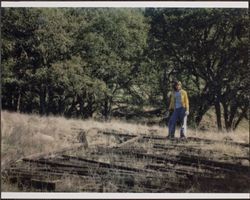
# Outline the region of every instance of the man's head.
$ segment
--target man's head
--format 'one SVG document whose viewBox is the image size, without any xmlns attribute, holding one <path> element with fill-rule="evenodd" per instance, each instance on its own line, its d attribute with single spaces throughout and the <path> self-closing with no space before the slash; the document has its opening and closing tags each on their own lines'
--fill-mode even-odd
<svg viewBox="0 0 250 200">
<path fill-rule="evenodd" d="M 173 88 L 176 92 L 177 91 L 181 90 L 181 86 L 182 86 L 180 81 L 176 80 L 173 82 Z"/>
</svg>

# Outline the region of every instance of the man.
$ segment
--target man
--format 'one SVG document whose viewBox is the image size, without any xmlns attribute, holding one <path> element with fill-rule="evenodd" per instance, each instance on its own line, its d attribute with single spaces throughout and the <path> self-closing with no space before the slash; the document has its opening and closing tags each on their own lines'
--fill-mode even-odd
<svg viewBox="0 0 250 200">
<path fill-rule="evenodd" d="M 169 134 L 167 138 L 170 139 L 174 138 L 176 124 L 178 120 L 181 122 L 180 138 L 182 139 L 186 138 L 186 129 L 184 126 L 184 118 L 188 116 L 186 115 L 189 115 L 189 102 L 187 92 L 181 88 L 181 82 L 179 81 L 174 81 L 173 88 L 173 90 L 170 97 L 170 101 L 169 110 L 173 112 L 170 118 L 168 126 L 169 128 Z"/>
</svg>

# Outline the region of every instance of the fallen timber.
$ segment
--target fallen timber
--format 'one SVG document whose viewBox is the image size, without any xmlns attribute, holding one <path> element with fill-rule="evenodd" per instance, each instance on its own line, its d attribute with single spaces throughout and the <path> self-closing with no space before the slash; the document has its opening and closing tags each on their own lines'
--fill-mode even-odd
<svg viewBox="0 0 250 200">
<path fill-rule="evenodd" d="M 131 150 L 127 148 L 119 148 L 115 149 L 99 147 L 100 148 L 98 148 L 100 152 L 106 152 L 119 154 L 123 155 L 126 154 L 130 156 L 134 156 L 138 158 L 143 158 L 162 161 L 171 163 L 176 164 L 186 165 L 190 166 L 190 165 L 194 166 L 208 169 L 215 170 L 217 169 L 222 171 L 231 173 L 232 172 L 238 173 L 241 172 L 248 172 L 249 174 L 249 167 L 240 165 L 222 162 L 210 160 L 208 160 L 205 158 L 197 156 L 192 156 L 178 155 L 174 156 L 170 154 L 171 155 L 163 155 L 165 156 L 144 153 L 133 151 L 133 154 L 131 154 Z"/>
<path fill-rule="evenodd" d="M 93 174 L 89 174 L 89 169 L 93 169 L 93 166 L 84 165 L 63 164 L 58 162 L 54 162 L 46 160 L 40 159 L 36 160 L 32 159 L 23 159 L 24 163 L 34 163 L 43 164 L 50 167 L 45 168 L 44 167 L 42 171 L 39 172 L 56 173 L 57 176 L 61 171 L 62 175 L 65 172 L 69 172 L 67 173 L 76 175 L 75 174 L 94 177 Z M 89 162 L 95 165 L 96 165 L 97 170 L 94 172 L 96 173 L 103 176 L 108 175 L 112 173 L 119 175 L 122 179 L 122 172 L 126 171 L 130 171 L 132 176 L 141 176 L 141 173 L 145 174 L 145 177 L 153 179 L 158 179 L 156 180 L 162 179 L 162 181 L 167 178 L 162 178 L 155 176 L 153 176 L 152 171 L 153 170 L 147 171 L 149 170 L 139 170 L 131 168 L 115 166 L 116 165 L 110 165 L 106 163 L 94 161 Z M 30 175 L 28 171 L 25 173 L 21 171 L 18 173 L 14 170 L 12 170 L 10 174 L 13 176 L 16 173 L 19 174 L 19 178 L 22 183 L 23 184 L 28 185 L 32 185 L 33 182 L 34 184 L 34 176 Z M 41 186 L 44 189 L 48 189 L 48 187 L 45 187 L 46 180 L 45 179 L 40 177 L 41 182 L 39 184 L 38 179 L 39 181 L 39 176 L 36 176 L 36 182 L 35 187 Z M 76 157 L 68 156 L 65 155 L 64 157 L 72 159 L 76 159 L 84 162 L 89 160 Z M 56 183 L 52 181 L 47 181 L 48 184 L 50 188 L 54 188 L 55 186 L 52 187 L 51 185 Z M 169 180 L 168 183 L 177 185 L 178 183 L 179 182 Z M 128 174 L 124 174 L 126 178 L 127 176 L 128 178 Z M 176 192 L 179 189 L 175 189 Z M 174 188 L 171 189 L 174 190 Z M 112 176 L 115 177 L 117 176 Z"/>
<path fill-rule="evenodd" d="M 111 129 L 109 130 L 99 131 L 99 132 L 104 134 L 105 135 L 111 135 L 125 137 L 130 138 L 140 136 L 138 135 L 142 136 L 142 139 L 159 140 L 167 140 L 166 136 L 162 136 L 155 134 L 149 134 L 139 133 L 136 135 L 132 133 L 127 132 L 123 132 Z M 203 138 L 193 137 L 187 137 L 188 141 L 201 142 L 208 144 L 211 144 L 216 143 L 221 144 L 234 145 L 242 147 L 250 147 L 250 144 L 244 143 L 235 142 L 231 141 L 223 141 L 207 139 Z M 177 138 L 173 141 L 179 141 Z M 183 142 L 182 140 L 181 142 Z"/>
<path fill-rule="evenodd" d="M 244 160 L 242 159 L 249 160 L 250 160 L 250 158 L 248 157 L 242 157 L 232 156 L 224 153 L 224 154 L 219 153 L 215 152 L 211 150 L 204 149 L 188 146 L 177 144 L 163 144 L 155 143 L 153 146 L 153 148 L 157 149 L 168 150 L 177 150 L 181 152 L 181 153 L 185 153 L 189 152 L 199 154 L 203 153 L 208 155 L 211 154 L 221 156 L 223 156 L 224 159 L 239 160 Z M 219 158 L 221 157 L 217 157 Z"/>
<path fill-rule="evenodd" d="M 184 145 L 189 141 L 195 141 L 194 145 L 202 143 L 214 143 L 213 140 L 190 138 L 186 141 L 178 141 L 180 140 L 169 141 L 164 137 L 151 134 L 151 135 L 140 134 L 136 135 L 126 132 L 106 130 L 99 132 L 106 136 L 114 136 L 118 144 L 111 147 L 93 146 L 83 145 L 88 142 L 84 131 L 80 130 L 84 137 L 83 142 L 69 148 L 47 154 L 38 154 L 29 156 L 21 159 L 5 171 L 10 180 L 27 186 L 47 191 L 56 191 L 58 185 L 64 176 L 79 177 L 96 182 L 98 188 L 85 188 L 85 191 L 105 191 L 104 185 L 109 182 L 116 186 L 118 192 L 137 192 L 137 186 L 144 192 L 180 192 L 187 191 L 194 186 L 201 191 L 241 191 L 247 191 L 250 184 L 249 173 L 249 166 L 206 158 L 200 155 L 200 151 L 192 146 Z M 245 150 L 246 144 L 231 142 L 215 141 L 219 143 L 237 145 Z M 146 141 L 150 141 L 149 149 L 141 146 L 148 143 Z M 250 160 L 244 157 L 229 157 L 241 160 L 241 159 Z M 189 152 L 197 152 L 197 155 L 190 155 L 185 153 Z M 81 149 L 81 153 L 75 154 L 72 152 L 77 152 Z M 167 150 L 176 149 L 175 153 Z M 209 182 L 209 189 L 205 188 Z M 240 189 L 238 185 L 242 186 Z M 81 148 L 84 148 L 83 152 Z"/>
<path fill-rule="evenodd" d="M 138 133 L 136 135 L 127 131 L 119 131 L 112 129 L 108 129 L 106 130 L 98 130 L 98 133 L 101 133 L 105 135 L 111 135 L 117 137 L 124 137 L 128 139 L 139 136 L 142 136 L 141 140 L 142 139 L 161 140 L 167 140 L 167 137 L 165 136 L 161 136 L 156 134 L 152 134 Z M 190 141 L 198 142 L 202 142 L 207 144 L 211 144 L 216 143 L 221 144 L 234 145 L 242 147 L 250 147 L 250 144 L 244 143 L 235 142 L 231 141 L 223 141 L 207 139 L 203 138 L 193 137 L 188 137 L 187 139 Z M 79 128 L 72 128 L 73 130 L 82 131 L 86 131 L 85 129 Z M 172 141 L 178 141 L 178 138 L 176 138 L 176 139 Z M 181 142 L 183 142 L 182 140 Z"/>
<path fill-rule="evenodd" d="M 164 166 L 160 167 L 151 165 L 146 166 L 146 169 L 150 169 L 152 171 L 142 170 L 135 170 L 132 168 L 126 168 L 101 162 L 95 161 L 73 156 L 63 155 L 62 157 L 56 158 L 59 160 L 55 161 L 48 160 L 48 158 L 44 159 L 39 158 L 38 160 L 30 159 L 24 159 L 23 161 L 26 163 L 36 163 L 44 165 L 48 166 L 40 169 L 43 172 L 57 173 L 57 175 L 61 173 L 68 172 L 69 174 L 89 176 L 89 169 L 94 169 L 94 165 L 98 170 L 95 171 L 96 175 L 100 175 L 103 176 L 111 174 L 109 173 L 114 173 L 122 179 L 121 173 L 125 171 L 130 171 L 132 176 L 133 177 L 137 175 L 147 173 L 145 174 L 151 173 L 151 176 L 147 175 L 147 179 L 151 177 L 155 180 L 159 180 L 163 182 L 168 180 L 168 183 L 176 188 L 169 189 L 169 191 L 182 191 L 182 189 L 185 189 L 184 185 L 189 186 L 193 180 L 210 180 L 214 182 L 219 181 L 223 183 L 224 178 L 215 178 L 211 172 L 210 176 L 207 172 L 206 174 L 199 173 L 196 171 L 177 169 Z M 177 178 L 176 181 L 172 181 L 167 178 L 168 176 L 163 175 L 159 177 L 160 176 L 156 174 L 154 177 L 154 171 L 158 172 L 160 171 L 169 174 L 174 173 L 177 175 L 181 175 L 181 177 Z M 42 188 L 48 189 L 48 187 L 53 188 L 52 185 L 57 183 L 52 181 L 47 181 L 50 186 L 46 187 L 46 180 L 37 178 L 36 179 L 37 182 L 36 187 L 43 186 Z M 62 161 L 67 161 L 76 160 L 81 162 L 81 165 L 71 164 L 65 164 L 57 162 L 63 157 Z M 22 175 L 22 183 L 25 183 L 27 185 L 33 185 L 31 184 L 35 177 L 28 178 Z M 147 191 L 151 191 L 151 189 L 157 190 L 157 187 L 159 187 L 158 190 L 162 189 L 158 186 L 147 187 L 145 185 L 144 189 Z M 181 186 L 180 182 L 185 183 L 185 184 Z M 128 182 L 133 182 L 133 178 Z M 82 162 L 87 164 L 83 166 Z M 38 180 L 41 180 L 41 183 L 38 183 Z M 91 177 L 94 178 L 93 174 L 91 174 Z M 89 166 L 89 163 L 94 164 Z M 205 179 L 210 177 L 212 179 Z M 179 184 L 178 188 L 175 186 Z M 55 158 L 51 158 L 52 160 L 56 159 Z"/>
</svg>

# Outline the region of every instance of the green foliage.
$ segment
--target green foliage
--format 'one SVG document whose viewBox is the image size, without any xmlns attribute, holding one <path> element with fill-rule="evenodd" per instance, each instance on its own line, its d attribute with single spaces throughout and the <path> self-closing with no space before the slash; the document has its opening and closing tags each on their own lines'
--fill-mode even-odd
<svg viewBox="0 0 250 200">
<path fill-rule="evenodd" d="M 211 106 L 215 106 L 218 123 L 218 128 L 221 129 L 221 113 L 220 108 L 224 100 L 228 102 L 234 97 L 226 94 L 232 94 L 232 87 L 230 90 L 227 85 L 232 85 L 234 91 L 246 93 L 248 92 L 237 87 L 241 82 L 245 72 L 243 72 L 247 65 L 247 21 L 247 10 L 241 9 L 154 9 L 156 10 L 149 9 L 147 13 L 152 18 L 151 39 L 151 44 L 154 50 L 154 59 L 159 61 L 159 66 L 167 67 L 168 76 L 181 80 L 187 90 L 190 91 L 191 107 L 191 119 L 198 123 L 200 122 L 203 116 Z M 239 112 L 245 115 L 247 107 L 246 99 L 242 101 L 244 109 Z M 231 122 L 227 129 L 234 128 Z M 238 101 L 236 110 L 240 109 L 240 104 Z M 162 65 L 165 59 L 166 66 Z M 233 118 L 237 117 L 231 112 Z M 159 56 L 164 58 L 159 60 Z M 226 108 L 224 105 L 224 114 Z"/>
<path fill-rule="evenodd" d="M 100 115 L 106 118 L 113 116 L 123 117 L 142 116 L 147 113 L 146 108 L 152 110 L 153 115 L 159 115 L 167 110 L 172 81 L 177 78 L 182 81 L 184 89 L 188 91 L 191 108 L 190 120 L 198 125 L 202 117 L 213 105 L 216 109 L 217 119 L 223 114 L 226 129 L 229 130 L 237 127 L 242 118 L 248 118 L 247 111 L 248 105 L 248 72 L 247 68 L 248 60 L 248 15 L 246 9 L 170 9 L 152 8 L 148 9 L 88 8 L 66 8 L 54 9 L 20 8 L 3 8 L 2 13 L 2 88 L 2 105 L 4 109 L 26 112 L 34 112 L 42 114 L 58 114 L 85 118 Z M 222 122 L 218 121 L 218 129 Z M 224 108 L 222 113 L 220 107 Z"/>
</svg>

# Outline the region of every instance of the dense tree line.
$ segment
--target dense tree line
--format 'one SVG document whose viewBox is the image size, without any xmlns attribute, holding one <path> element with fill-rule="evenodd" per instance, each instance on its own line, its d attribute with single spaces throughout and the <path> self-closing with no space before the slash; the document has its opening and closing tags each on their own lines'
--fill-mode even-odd
<svg viewBox="0 0 250 200">
<path fill-rule="evenodd" d="M 249 21 L 247 9 L 137 9 L 83 8 L 71 9 L 3 8 L 2 13 L 2 21 L 1 25 L 2 45 L 1 57 L 2 67 L 2 108 L 13 111 L 31 113 L 38 113 L 42 115 L 57 114 L 69 117 L 102 117 L 106 119 L 113 117 L 124 117 L 128 118 L 147 116 L 162 116 L 168 107 L 171 82 L 176 78 L 182 81 L 184 87 L 189 93 L 191 109 L 190 121 L 198 125 L 208 110 L 214 107 L 219 131 L 224 124 L 227 131 L 235 129 L 243 118 L 248 118 L 249 97 L 248 82 L 249 69 L 248 62 L 248 25 Z"/>
</svg>

